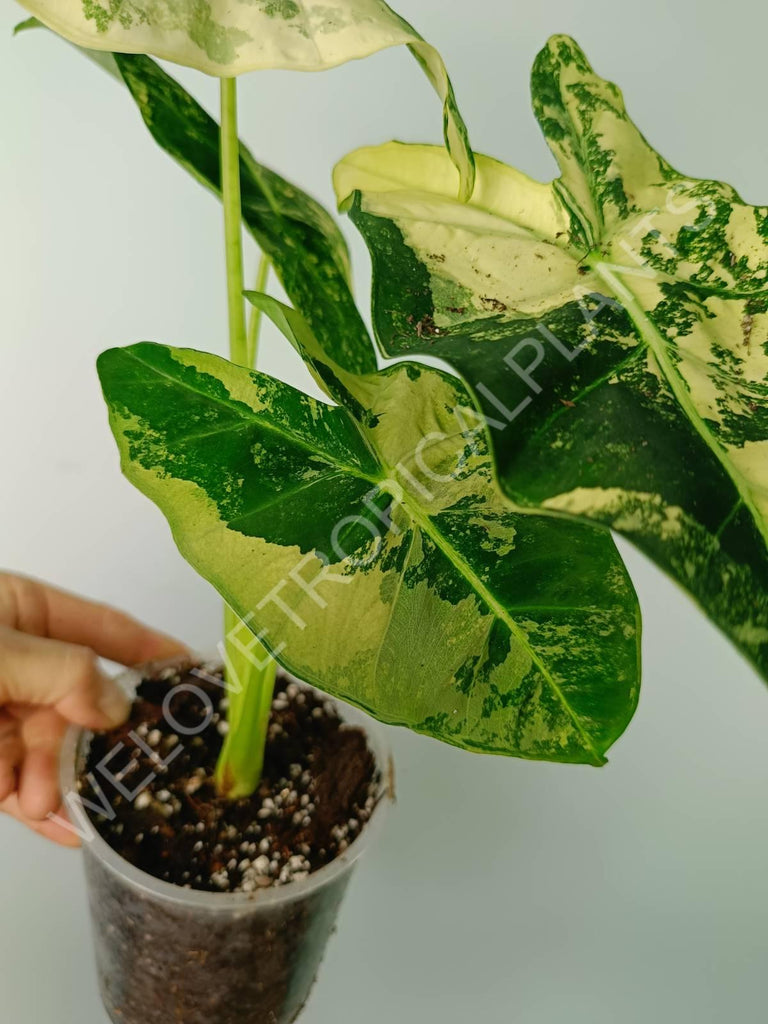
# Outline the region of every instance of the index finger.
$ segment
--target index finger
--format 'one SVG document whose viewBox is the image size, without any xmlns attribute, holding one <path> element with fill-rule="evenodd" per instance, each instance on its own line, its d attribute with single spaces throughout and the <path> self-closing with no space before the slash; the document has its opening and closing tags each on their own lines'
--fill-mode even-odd
<svg viewBox="0 0 768 1024">
<path fill-rule="evenodd" d="M 132 617 L 107 605 L 92 601 L 28 578 L 0 573 L 0 586 L 6 599 L 0 614 L 3 623 L 13 629 L 90 648 L 101 657 L 128 666 L 187 653 L 184 645 L 162 633 L 149 628 Z"/>
<path fill-rule="evenodd" d="M 77 847 L 81 845 L 77 834 L 66 827 L 60 821 L 66 818 L 66 808 L 60 808 L 57 815 L 44 821 L 31 820 L 24 814 L 19 805 L 18 797 L 15 793 L 0 802 L 0 813 L 5 813 L 16 819 L 28 828 L 46 838 L 60 845 L 70 847 Z"/>
</svg>

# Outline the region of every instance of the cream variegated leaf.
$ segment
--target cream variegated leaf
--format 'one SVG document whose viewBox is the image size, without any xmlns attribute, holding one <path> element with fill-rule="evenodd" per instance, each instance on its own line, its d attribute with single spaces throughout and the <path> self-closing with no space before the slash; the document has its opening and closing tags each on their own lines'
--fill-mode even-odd
<svg viewBox="0 0 768 1024">
<path fill-rule="evenodd" d="M 537 58 L 532 77 L 534 109 L 562 171 L 559 179 L 544 185 L 488 157 L 477 157 L 477 185 L 470 204 L 456 203 L 450 188 L 452 168 L 438 147 L 391 145 L 355 151 L 335 169 L 336 192 L 365 237 L 374 259 L 374 325 L 385 353 L 426 352 L 448 360 L 467 379 L 487 415 L 501 486 L 517 502 L 596 520 L 624 534 L 681 583 L 765 676 L 768 671 L 768 208 L 746 205 L 729 185 L 682 176 L 652 149 L 628 118 L 619 89 L 597 76 L 574 41 L 556 36 Z"/>
<path fill-rule="evenodd" d="M 399 45 L 407 46 L 443 102 L 445 140 L 459 173 L 454 187 L 466 198 L 472 193 L 474 169 L 467 133 L 441 54 L 382 0 L 19 0 L 43 24 L 80 47 L 99 51 L 150 55 L 224 78 L 262 69 L 321 71 Z"/>
<path fill-rule="evenodd" d="M 635 595 L 609 534 L 596 526 L 510 505 L 495 485 L 484 425 L 461 381 L 437 370 L 407 361 L 373 374 L 353 374 L 334 363 L 299 314 L 264 296 L 251 295 L 292 341 L 338 406 L 321 403 L 259 372 L 250 372 L 211 355 L 145 343 L 104 353 L 99 371 L 125 473 L 166 515 L 181 553 L 212 584 L 293 673 L 381 718 L 476 751 L 598 765 L 635 710 L 639 683 L 639 622 Z"/>
</svg>

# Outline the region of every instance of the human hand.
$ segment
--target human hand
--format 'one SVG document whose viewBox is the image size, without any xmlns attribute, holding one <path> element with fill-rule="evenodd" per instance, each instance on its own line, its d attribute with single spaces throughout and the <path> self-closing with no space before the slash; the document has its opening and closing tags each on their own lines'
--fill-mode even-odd
<svg viewBox="0 0 768 1024">
<path fill-rule="evenodd" d="M 50 839 L 68 847 L 79 845 L 75 835 L 46 817 L 59 809 L 58 757 L 62 739 L 70 723 L 93 729 L 106 729 L 122 723 L 129 713 L 129 702 L 115 682 L 98 668 L 98 655 L 127 666 L 158 658 L 166 658 L 185 652 L 185 646 L 146 627 L 121 612 L 20 576 L 0 572 L 0 809 Z"/>
</svg>

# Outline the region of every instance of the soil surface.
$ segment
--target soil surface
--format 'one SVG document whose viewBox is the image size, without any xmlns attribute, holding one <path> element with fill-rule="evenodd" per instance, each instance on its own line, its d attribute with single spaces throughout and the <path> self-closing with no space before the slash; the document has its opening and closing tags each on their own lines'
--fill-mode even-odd
<svg viewBox="0 0 768 1024">
<path fill-rule="evenodd" d="M 155 877 L 184 887 L 217 892 L 252 892 L 303 878 L 332 860 L 356 838 L 373 811 L 380 788 L 380 777 L 362 729 L 343 725 L 330 701 L 279 674 L 272 706 L 263 776 L 258 791 L 250 798 L 227 802 L 218 796 L 213 783 L 214 769 L 227 729 L 227 700 L 220 670 L 205 665 L 201 668 L 163 668 L 156 678 L 145 678 L 139 685 L 129 721 L 116 730 L 95 736 L 77 785 L 85 807 L 103 839 L 125 859 Z"/>
</svg>

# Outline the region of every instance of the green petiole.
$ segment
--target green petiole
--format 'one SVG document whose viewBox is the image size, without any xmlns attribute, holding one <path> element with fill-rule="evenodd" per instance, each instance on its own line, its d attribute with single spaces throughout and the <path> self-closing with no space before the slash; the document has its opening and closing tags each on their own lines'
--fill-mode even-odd
<svg viewBox="0 0 768 1024">
<path fill-rule="evenodd" d="M 248 627 L 229 606 L 225 606 L 225 678 L 229 701 L 228 721 L 229 729 L 217 764 L 215 778 L 219 792 L 232 800 L 248 796 L 257 788 L 262 772 L 268 725 L 277 665 L 263 644 L 249 634 Z M 246 331 L 242 243 L 239 144 L 237 126 L 237 103 L 236 78 L 221 78 L 221 104 L 220 153 L 221 159 L 221 182 L 224 217 L 230 355 L 231 361 L 250 368 L 255 366 L 260 321 L 255 312 Z M 262 256 L 256 288 L 262 291 L 268 274 L 269 260 Z"/>
</svg>

